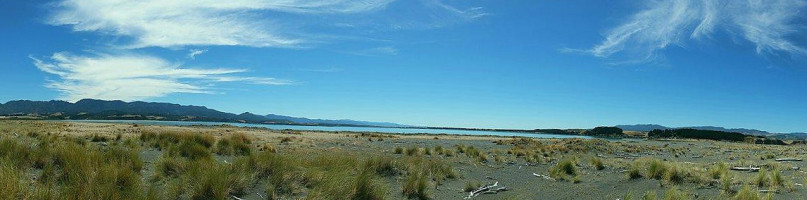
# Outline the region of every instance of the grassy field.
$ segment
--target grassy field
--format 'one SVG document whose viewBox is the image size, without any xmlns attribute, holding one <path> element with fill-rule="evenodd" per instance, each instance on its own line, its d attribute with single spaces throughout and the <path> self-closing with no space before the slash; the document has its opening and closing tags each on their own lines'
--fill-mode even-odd
<svg viewBox="0 0 807 200">
<path fill-rule="evenodd" d="M 802 169 L 803 161 L 777 162 L 776 158 L 805 158 L 805 146 L 760 145 L 714 141 L 625 139 L 621 140 L 585 139 L 548 139 L 439 135 L 400 135 L 346 132 L 307 132 L 224 126 L 148 126 L 125 124 L 0 120 L 0 199 L 462 199 L 479 187 L 495 183 L 508 190 L 474 196 L 470 199 L 804 199 L 807 191 L 804 185 L 807 175 Z M 733 166 L 752 166 L 762 168 L 758 172 L 730 171 Z"/>
</svg>

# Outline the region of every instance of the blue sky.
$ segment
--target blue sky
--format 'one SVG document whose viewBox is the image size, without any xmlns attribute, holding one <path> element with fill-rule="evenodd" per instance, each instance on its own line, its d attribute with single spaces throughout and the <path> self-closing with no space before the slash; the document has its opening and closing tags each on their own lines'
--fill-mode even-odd
<svg viewBox="0 0 807 200">
<path fill-rule="evenodd" d="M 229 112 L 270 113 L 315 118 L 384 121 L 416 125 L 498 128 L 587 128 L 603 125 L 653 123 L 671 126 L 708 125 L 751 128 L 780 132 L 807 131 L 807 65 L 805 3 L 801 0 L 742 1 L 686 0 L 662 1 L 558 1 L 360 0 L 296 0 L 272 1 L 250 0 L 217 1 L 213 0 L 142 1 L 104 0 L 65 0 L 57 1 L 0 1 L 0 91 L 0 102 L 19 99 L 75 101 L 84 98 L 140 100 L 200 105 Z"/>
</svg>

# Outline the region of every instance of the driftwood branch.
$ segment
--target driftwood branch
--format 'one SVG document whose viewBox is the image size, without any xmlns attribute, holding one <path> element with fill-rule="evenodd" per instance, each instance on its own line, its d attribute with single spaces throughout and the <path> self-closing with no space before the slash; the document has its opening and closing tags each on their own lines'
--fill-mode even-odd
<svg viewBox="0 0 807 200">
<path fill-rule="evenodd" d="M 775 161 L 783 162 L 784 161 L 801 161 L 804 159 L 798 158 L 777 158 L 779 159 L 775 159 Z"/>
<path fill-rule="evenodd" d="M 735 167 L 730 168 L 731 170 L 738 171 L 743 171 L 756 172 L 760 170 L 760 168 L 758 167 L 754 167 L 750 166 L 746 167 L 739 167 L 735 166 Z"/>
<path fill-rule="evenodd" d="M 553 181 L 555 181 L 555 179 L 547 175 L 543 175 L 535 173 L 533 173 L 534 176 L 542 178 Z"/>
<path fill-rule="evenodd" d="M 507 191 L 508 189 L 507 188 L 503 186 L 498 188 L 494 188 L 498 186 L 498 182 L 495 182 L 494 184 L 482 186 L 475 190 L 470 192 L 468 196 L 463 199 L 469 199 L 479 195 L 480 194 L 495 194 L 502 191 Z"/>
</svg>

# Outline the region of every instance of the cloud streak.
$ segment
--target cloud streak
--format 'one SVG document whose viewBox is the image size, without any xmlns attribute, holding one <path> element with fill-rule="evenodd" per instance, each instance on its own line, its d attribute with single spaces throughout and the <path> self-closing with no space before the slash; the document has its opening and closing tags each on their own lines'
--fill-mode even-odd
<svg viewBox="0 0 807 200">
<path fill-rule="evenodd" d="M 794 43 L 789 37 L 799 31 L 799 26 L 793 22 L 805 5 L 804 0 L 744 0 L 730 1 L 708 0 L 673 0 L 669 1 L 652 1 L 643 9 L 632 15 L 625 21 L 607 31 L 603 41 L 589 49 L 578 50 L 598 57 L 607 58 L 618 57 L 628 59 L 630 63 L 647 62 L 658 56 L 659 52 L 671 45 L 684 46 L 691 41 L 709 39 L 718 32 L 734 35 L 753 43 L 758 54 L 785 52 L 783 53 L 803 55 L 807 53 L 804 48 Z"/>
<path fill-rule="evenodd" d="M 232 0 L 228 1 L 210 0 L 141 0 L 137 1 L 117 0 L 65 0 L 55 4 L 55 11 L 47 23 L 54 25 L 69 25 L 76 31 L 99 32 L 111 35 L 132 37 L 134 41 L 124 47 L 129 48 L 197 46 L 208 45 L 232 45 L 262 47 L 293 47 L 306 41 L 286 34 L 282 23 L 259 17 L 261 12 L 273 11 L 271 12 L 306 14 L 329 14 L 367 12 L 382 8 L 393 0 L 332 0 L 322 1 L 300 0 Z"/>
<path fill-rule="evenodd" d="M 292 82 L 279 79 L 260 77 L 246 77 L 237 75 L 246 71 L 242 69 L 229 69 L 225 68 L 211 69 L 186 68 L 178 64 L 169 62 L 159 58 L 141 55 L 110 55 L 76 56 L 65 53 L 56 53 L 46 60 L 31 57 L 36 67 L 42 71 L 57 76 L 59 80 L 52 80 L 45 86 L 62 92 L 61 100 L 75 101 L 85 98 L 110 99 L 116 99 L 128 101 L 145 99 L 164 96 L 173 93 L 211 93 L 215 91 L 208 86 L 212 84 L 224 82 L 237 82 L 253 84 L 276 85 L 292 84 Z"/>
<path fill-rule="evenodd" d="M 50 25 L 71 27 L 74 32 L 89 32 L 113 37 L 113 43 L 109 44 L 115 52 L 143 52 L 147 48 L 163 48 L 177 50 L 188 50 L 187 59 L 193 60 L 197 56 L 207 52 L 208 46 L 230 46 L 298 48 L 340 40 L 364 40 L 377 43 L 382 40 L 371 40 L 371 35 L 381 29 L 395 30 L 406 29 L 433 28 L 470 21 L 486 15 L 481 8 L 460 9 L 437 0 L 400 1 L 391 0 L 167 0 L 58 0 L 48 6 L 52 9 L 45 22 Z M 48 59 L 31 58 L 41 71 L 58 76 L 58 80 L 50 81 L 46 86 L 60 91 L 63 99 L 73 101 L 84 98 L 139 100 L 176 93 L 215 93 L 210 84 L 231 82 L 271 85 L 285 85 L 293 82 L 274 78 L 239 76 L 247 71 L 240 69 L 205 69 L 187 68 L 154 56 L 139 54 L 101 54 L 90 56 L 76 56 L 65 53 L 56 53 Z M 390 45 L 369 44 L 377 48 L 364 49 L 356 55 L 396 55 L 398 50 Z"/>
<path fill-rule="evenodd" d="M 437 27 L 449 24 L 469 21 L 487 15 L 481 8 L 459 9 L 437 0 L 405 1 L 385 0 L 231 0 L 227 1 L 213 0 L 141 0 L 137 1 L 121 0 L 63 0 L 53 4 L 53 11 L 45 23 L 60 26 L 69 26 L 75 31 L 100 33 L 113 36 L 122 36 L 125 42 L 113 46 L 129 49 L 152 47 L 177 48 L 188 46 L 240 46 L 293 48 L 306 47 L 311 43 L 320 43 L 324 37 L 316 37 L 324 34 L 318 26 L 333 26 L 333 24 L 351 24 L 355 21 L 375 20 L 375 23 L 392 24 L 396 27 Z M 412 9 L 405 12 L 394 10 L 383 10 L 393 3 Z M 374 26 L 348 28 L 369 29 L 378 28 Z M 351 18 L 352 21 L 339 21 Z"/>
</svg>

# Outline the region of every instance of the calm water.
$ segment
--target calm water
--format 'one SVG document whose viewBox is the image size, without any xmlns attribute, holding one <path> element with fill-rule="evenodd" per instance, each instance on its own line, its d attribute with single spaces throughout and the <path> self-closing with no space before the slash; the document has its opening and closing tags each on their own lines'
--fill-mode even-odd
<svg viewBox="0 0 807 200">
<path fill-rule="evenodd" d="M 289 125 L 261 124 L 234 123 L 216 122 L 201 122 L 179 121 L 160 121 L 138 120 L 67 120 L 65 121 L 78 122 L 116 123 L 125 123 L 130 124 L 132 123 L 146 125 L 167 125 L 176 126 L 199 125 L 220 125 L 224 124 L 241 127 L 259 127 L 277 130 L 287 129 L 305 131 L 305 130 L 318 131 L 341 131 L 364 132 L 396 133 L 403 134 L 416 134 L 420 133 L 431 134 L 448 134 L 471 135 L 515 136 L 539 138 L 593 138 L 588 136 L 574 135 L 542 134 L 523 133 L 515 132 L 493 131 L 459 130 L 431 129 L 421 128 L 391 128 L 369 127 L 333 126 L 311 126 Z"/>
</svg>

